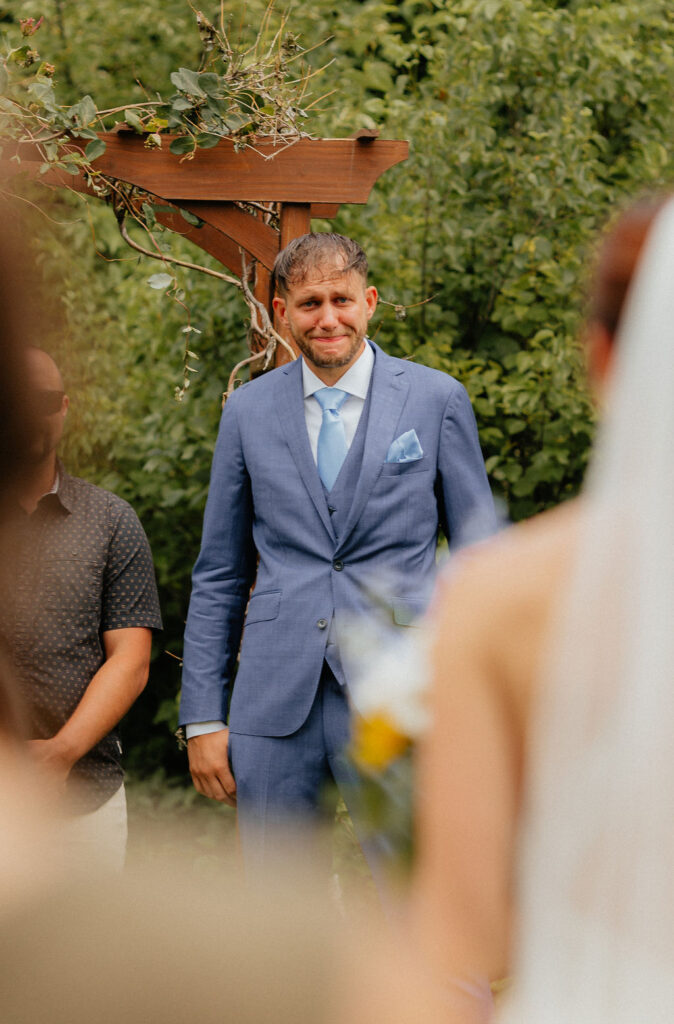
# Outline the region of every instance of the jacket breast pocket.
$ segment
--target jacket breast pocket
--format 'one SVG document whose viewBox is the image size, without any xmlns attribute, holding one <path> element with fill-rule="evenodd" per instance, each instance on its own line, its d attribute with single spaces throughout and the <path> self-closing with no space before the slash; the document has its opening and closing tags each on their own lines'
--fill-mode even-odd
<svg viewBox="0 0 674 1024">
<path fill-rule="evenodd" d="M 431 461 L 426 456 L 416 460 L 403 462 L 385 463 L 382 468 L 382 475 L 389 476 L 399 476 L 428 471 L 431 467 Z"/>
<path fill-rule="evenodd" d="M 256 622 L 273 620 L 278 616 L 282 592 L 277 590 L 259 593 L 253 593 L 250 599 L 244 625 L 248 626 Z"/>
</svg>

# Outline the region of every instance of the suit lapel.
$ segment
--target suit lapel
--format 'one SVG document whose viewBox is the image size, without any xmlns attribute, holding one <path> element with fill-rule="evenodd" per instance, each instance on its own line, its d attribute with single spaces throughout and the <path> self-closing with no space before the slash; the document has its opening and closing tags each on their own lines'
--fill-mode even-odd
<svg viewBox="0 0 674 1024">
<path fill-rule="evenodd" d="M 302 481 L 312 500 L 317 512 L 331 539 L 335 541 L 335 535 L 331 522 L 324 490 L 312 454 L 306 426 L 302 381 L 301 358 L 283 367 L 279 377 L 278 393 L 275 406 L 282 430 Z"/>
<path fill-rule="evenodd" d="M 373 345 L 375 356 L 371 385 L 370 403 L 362 466 L 348 517 L 340 537 L 340 546 L 344 544 L 355 527 L 381 471 L 408 395 L 409 385 L 405 378 L 404 371 L 399 362 L 391 359 L 377 346 Z"/>
</svg>

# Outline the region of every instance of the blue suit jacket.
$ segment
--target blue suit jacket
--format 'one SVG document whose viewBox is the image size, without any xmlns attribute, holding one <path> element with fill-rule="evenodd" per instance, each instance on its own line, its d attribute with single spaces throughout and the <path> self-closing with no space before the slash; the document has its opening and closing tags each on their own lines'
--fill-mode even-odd
<svg viewBox="0 0 674 1024">
<path fill-rule="evenodd" d="M 201 549 L 195 568 L 185 639 L 181 723 L 226 719 L 230 687 L 245 621 L 239 668 L 231 701 L 229 724 L 234 731 L 252 735 L 287 736 L 303 725 L 314 699 L 334 615 L 369 613 L 368 591 L 385 577 L 396 621 L 407 624 L 425 609 L 435 572 L 438 529 L 441 525 L 453 548 L 494 531 L 495 517 L 471 406 L 463 385 L 447 374 L 388 356 L 376 345 L 362 467 L 339 536 L 335 534 L 326 497 L 312 454 L 305 422 L 301 360 L 285 365 L 241 387 L 230 397 L 224 409 L 214 455 Z M 424 453 L 418 462 L 386 463 L 392 440 L 414 428 Z"/>
</svg>

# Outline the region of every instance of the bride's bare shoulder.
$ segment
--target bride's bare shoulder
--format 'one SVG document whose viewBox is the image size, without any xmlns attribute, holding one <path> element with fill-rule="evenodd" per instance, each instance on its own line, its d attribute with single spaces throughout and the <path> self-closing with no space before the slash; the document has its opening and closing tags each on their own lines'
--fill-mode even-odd
<svg viewBox="0 0 674 1024">
<path fill-rule="evenodd" d="M 511 725 L 523 736 L 533 695 L 540 677 L 550 629 L 572 563 L 581 511 L 580 502 L 573 501 L 506 530 L 499 536 L 458 556 L 438 591 L 435 607 L 436 665 L 452 665 L 454 671 L 474 687 L 480 682 L 492 693 L 507 697 L 511 713 Z"/>
<path fill-rule="evenodd" d="M 532 656 L 542 641 L 572 561 L 580 515 L 580 502 L 575 500 L 507 529 L 493 539 L 465 552 L 456 558 L 438 592 L 436 611 L 443 632 L 460 633 L 463 641 L 478 646 L 485 656 L 496 650 L 501 665 L 507 662 L 507 651 L 524 658 L 524 648 L 530 647 Z"/>
<path fill-rule="evenodd" d="M 552 574 L 564 571 L 575 544 L 580 511 L 579 501 L 568 502 L 519 524 L 509 527 L 490 540 L 463 552 L 455 559 L 446 578 L 445 589 L 449 595 L 453 589 L 465 600 L 473 593 L 477 599 L 483 599 L 485 589 L 490 597 L 498 600 L 506 596 L 510 602 L 517 593 L 528 594 L 538 586 L 549 587 Z"/>
</svg>

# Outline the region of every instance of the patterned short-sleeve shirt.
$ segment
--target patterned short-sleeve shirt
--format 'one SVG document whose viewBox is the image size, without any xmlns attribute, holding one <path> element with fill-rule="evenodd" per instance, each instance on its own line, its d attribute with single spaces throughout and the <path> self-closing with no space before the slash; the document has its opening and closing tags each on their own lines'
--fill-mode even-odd
<svg viewBox="0 0 674 1024">
<path fill-rule="evenodd" d="M 52 737 L 73 714 L 93 676 L 105 661 L 102 633 L 125 627 L 162 628 L 150 546 L 132 506 L 115 495 L 65 472 L 60 465 L 58 491 L 45 495 L 31 515 L 19 512 L 9 533 L 13 547 L 11 560 L 13 571 L 4 578 L 0 600 L 2 607 L 2 630 L 11 651 L 27 705 L 33 739 Z M 96 809 L 118 789 L 122 782 L 121 745 L 114 730 L 73 766 L 68 786 L 79 813 Z"/>
</svg>

